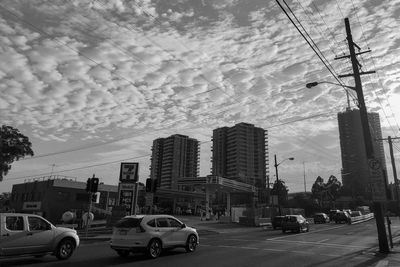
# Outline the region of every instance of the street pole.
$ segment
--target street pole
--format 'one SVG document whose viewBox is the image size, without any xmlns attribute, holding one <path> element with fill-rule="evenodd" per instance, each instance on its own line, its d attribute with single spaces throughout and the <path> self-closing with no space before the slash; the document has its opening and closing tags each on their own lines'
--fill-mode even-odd
<svg viewBox="0 0 400 267">
<path fill-rule="evenodd" d="M 306 194 L 306 178 L 305 167 L 305 163 L 303 160 L 303 170 L 304 184 L 304 191 Z"/>
<path fill-rule="evenodd" d="M 90 192 L 88 193 L 89 197 L 89 201 L 88 210 L 86 218 L 86 222 L 85 237 L 87 237 L 88 233 L 88 226 L 89 220 L 92 204 L 92 192 Z"/>
<path fill-rule="evenodd" d="M 400 139 L 400 138 L 397 137 L 393 138 L 390 136 L 388 136 L 388 140 L 389 144 L 390 152 L 392 166 L 394 181 L 395 181 L 396 193 L 396 200 L 399 204 L 400 199 L 399 196 L 399 181 L 398 181 L 396 168 L 395 161 L 394 157 L 393 148 L 392 140 L 395 139 Z"/>
<path fill-rule="evenodd" d="M 359 63 L 356 56 L 355 47 L 354 49 L 355 44 L 353 41 L 350 26 L 349 19 L 345 17 L 345 24 L 347 36 L 348 44 L 350 52 L 350 57 L 352 64 L 353 74 L 349 75 L 345 75 L 341 77 L 349 76 L 353 76 L 355 81 L 355 90 L 357 95 L 364 138 L 366 151 L 367 159 L 370 160 L 374 159 L 373 146 L 368 120 L 368 116 L 365 104 L 360 74 L 359 69 Z M 382 253 L 388 253 L 389 251 L 388 241 L 385 228 L 383 209 L 382 203 L 378 201 L 374 201 L 374 207 L 379 244 L 379 251 Z M 382 175 L 382 180 L 384 177 Z"/>
<path fill-rule="evenodd" d="M 275 165 L 274 163 L 276 174 L 276 187 L 277 199 L 277 203 L 279 211 L 279 215 L 281 216 L 282 215 L 281 213 L 281 209 L 279 201 L 279 189 L 278 184 L 279 186 L 278 170 L 278 166 L 277 161 L 276 154 L 274 155 Z"/>
<path fill-rule="evenodd" d="M 135 183 L 134 195 L 133 197 L 134 199 L 132 207 L 131 214 L 136 215 L 137 211 L 136 209 L 138 197 L 138 182 Z M 133 209 L 133 213 L 132 211 Z"/>
</svg>

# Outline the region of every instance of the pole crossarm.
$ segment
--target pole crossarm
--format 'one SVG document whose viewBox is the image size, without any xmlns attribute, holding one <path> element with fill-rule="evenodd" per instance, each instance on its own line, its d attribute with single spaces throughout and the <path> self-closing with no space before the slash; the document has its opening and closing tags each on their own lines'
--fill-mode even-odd
<svg viewBox="0 0 400 267">
<path fill-rule="evenodd" d="M 351 58 L 351 55 L 345 55 L 341 56 L 338 56 L 334 58 L 335 60 L 340 59 L 347 58 Z M 367 53 L 372 52 L 370 49 L 368 50 L 356 53 L 355 54 L 355 55 L 359 55 Z"/>
<path fill-rule="evenodd" d="M 339 78 L 352 77 L 354 77 L 354 73 L 350 73 L 348 74 L 338 75 Z M 376 71 L 367 71 L 363 72 L 360 72 L 359 75 L 366 75 L 376 73 Z"/>
</svg>

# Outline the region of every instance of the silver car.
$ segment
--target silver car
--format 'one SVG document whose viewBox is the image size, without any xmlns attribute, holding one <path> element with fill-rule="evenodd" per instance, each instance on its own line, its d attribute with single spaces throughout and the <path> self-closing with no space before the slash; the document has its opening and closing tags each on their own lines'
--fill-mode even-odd
<svg viewBox="0 0 400 267">
<path fill-rule="evenodd" d="M 42 217 L 34 214 L 14 213 L 0 213 L 0 257 L 27 255 L 32 255 L 36 257 L 41 257 L 49 253 L 54 255 L 59 259 L 63 260 L 67 259 L 72 255 L 74 250 L 79 246 L 80 241 L 76 231 L 72 229 L 54 226 L 48 221 Z"/>
<path fill-rule="evenodd" d="M 185 248 L 187 252 L 194 252 L 199 242 L 199 237 L 196 229 L 187 226 L 176 218 L 169 215 L 132 215 L 123 218 L 115 224 L 110 244 L 111 248 L 115 250 L 121 257 L 127 257 L 132 252 L 144 252 L 151 258 L 157 258 L 161 253 L 163 249 L 169 249 L 179 247 Z"/>
</svg>

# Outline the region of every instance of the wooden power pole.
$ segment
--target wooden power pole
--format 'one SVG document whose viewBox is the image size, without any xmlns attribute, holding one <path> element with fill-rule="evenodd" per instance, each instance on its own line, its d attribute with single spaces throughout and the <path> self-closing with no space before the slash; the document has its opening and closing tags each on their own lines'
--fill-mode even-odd
<svg viewBox="0 0 400 267">
<path fill-rule="evenodd" d="M 356 56 L 370 51 L 370 50 L 361 52 L 361 48 L 354 43 L 352 37 L 350 26 L 349 19 L 345 17 L 345 23 L 348 45 L 350 54 L 345 56 L 337 57 L 334 59 L 350 58 L 352 65 L 353 73 L 338 76 L 341 78 L 346 77 L 354 77 L 355 85 L 354 91 L 355 89 L 357 96 L 358 104 L 363 132 L 369 171 L 370 171 L 370 179 L 369 179 L 372 191 L 372 199 L 374 203 L 374 210 L 378 235 L 379 245 L 379 251 L 382 253 L 386 253 L 390 252 L 388 242 L 385 226 L 382 201 L 383 202 L 387 201 L 386 192 L 386 182 L 383 171 L 382 165 L 378 159 L 374 155 L 373 144 L 368 121 L 368 114 L 366 109 L 362 87 L 361 75 L 374 73 L 376 71 L 360 72 L 361 65 Z M 355 51 L 355 47 L 357 47 L 359 51 L 357 54 Z"/>
</svg>

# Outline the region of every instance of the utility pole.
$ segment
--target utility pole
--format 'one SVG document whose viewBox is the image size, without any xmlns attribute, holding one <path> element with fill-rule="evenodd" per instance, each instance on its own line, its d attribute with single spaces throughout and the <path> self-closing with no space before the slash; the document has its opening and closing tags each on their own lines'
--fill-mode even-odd
<svg viewBox="0 0 400 267">
<path fill-rule="evenodd" d="M 368 120 L 368 114 L 366 109 L 362 87 L 361 75 L 375 73 L 375 71 L 360 72 L 359 67 L 362 67 L 357 58 L 357 55 L 370 52 L 370 50 L 361 52 L 361 48 L 354 43 L 352 37 L 349 20 L 350 19 L 344 18 L 350 55 L 345 55 L 334 59 L 351 58 L 353 73 L 338 76 L 341 78 L 346 77 L 354 77 L 355 85 L 355 90 L 357 94 L 358 105 L 359 109 L 366 151 L 366 155 L 368 160 L 368 165 L 370 172 L 370 181 L 372 186 L 377 186 L 373 189 L 382 194 L 371 193 L 374 205 L 374 210 L 378 235 L 379 245 L 379 251 L 382 253 L 390 253 L 385 226 L 382 201 L 386 201 L 386 193 L 385 189 L 386 183 L 384 176 L 382 167 L 380 163 L 374 156 L 373 145 Z M 357 47 L 359 51 L 357 54 L 355 51 L 355 47 Z M 381 189 L 383 184 L 383 190 Z"/>
<path fill-rule="evenodd" d="M 306 176 L 305 167 L 305 163 L 303 160 L 303 170 L 304 184 L 304 191 L 306 194 Z"/>
<path fill-rule="evenodd" d="M 274 165 L 276 173 L 276 183 L 277 203 L 279 211 L 279 215 L 283 215 L 281 213 L 281 209 L 279 201 L 280 189 L 279 185 L 278 170 L 278 165 L 280 164 L 277 164 L 277 158 L 275 153 L 274 157 L 275 163 Z"/>
<path fill-rule="evenodd" d="M 394 137 L 388 136 L 388 138 L 386 139 L 384 138 L 380 139 L 376 139 L 379 140 L 388 141 L 389 145 L 391 160 L 392 167 L 394 180 L 395 184 L 396 192 L 396 201 L 398 202 L 400 201 L 399 184 L 396 168 L 394 156 L 393 149 L 393 144 L 392 140 L 399 140 L 400 138 L 400 137 Z"/>
</svg>

